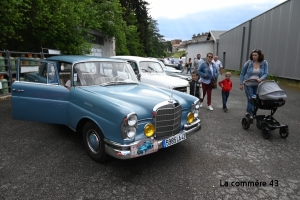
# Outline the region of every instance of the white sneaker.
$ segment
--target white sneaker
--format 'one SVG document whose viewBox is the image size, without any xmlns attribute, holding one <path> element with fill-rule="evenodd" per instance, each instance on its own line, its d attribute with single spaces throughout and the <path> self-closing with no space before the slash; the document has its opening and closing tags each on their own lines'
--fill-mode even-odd
<svg viewBox="0 0 300 200">
<path fill-rule="evenodd" d="M 200 103 L 200 107 L 203 107 L 202 103 Z"/>
<path fill-rule="evenodd" d="M 213 110 L 212 106 L 211 105 L 206 108 L 209 110 Z"/>
</svg>

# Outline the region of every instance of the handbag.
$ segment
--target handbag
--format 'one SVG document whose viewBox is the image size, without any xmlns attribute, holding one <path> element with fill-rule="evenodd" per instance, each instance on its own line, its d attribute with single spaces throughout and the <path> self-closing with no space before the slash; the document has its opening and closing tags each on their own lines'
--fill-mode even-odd
<svg viewBox="0 0 300 200">
<path fill-rule="evenodd" d="M 212 88 L 217 88 L 217 83 L 215 79 L 211 79 L 210 86 Z"/>
</svg>

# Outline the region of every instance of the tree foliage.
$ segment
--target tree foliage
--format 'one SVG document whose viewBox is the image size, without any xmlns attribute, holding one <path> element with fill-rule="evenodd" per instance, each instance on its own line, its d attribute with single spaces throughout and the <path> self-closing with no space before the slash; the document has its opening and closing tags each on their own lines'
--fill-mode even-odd
<svg viewBox="0 0 300 200">
<path fill-rule="evenodd" d="M 149 16 L 147 6 L 149 5 L 146 1 L 140 0 L 54 0 L 50 1 L 42 0 L 0 0 L 0 6 L 1 10 L 0 15 L 0 48 L 4 49 L 22 51 L 35 51 L 41 47 L 59 49 L 65 54 L 78 54 L 89 53 L 91 49 L 91 45 L 86 38 L 93 37 L 90 33 L 91 30 L 100 30 L 105 33 L 110 37 L 114 37 L 116 42 L 116 54 L 124 54 L 144 56 L 158 56 L 165 55 L 166 44 L 157 27 L 158 23 Z"/>
</svg>

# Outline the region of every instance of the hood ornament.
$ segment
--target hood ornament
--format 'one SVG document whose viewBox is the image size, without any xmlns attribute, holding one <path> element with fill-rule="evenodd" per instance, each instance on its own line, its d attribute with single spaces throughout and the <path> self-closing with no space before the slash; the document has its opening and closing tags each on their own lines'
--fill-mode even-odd
<svg viewBox="0 0 300 200">
<path fill-rule="evenodd" d="M 173 94 L 170 94 L 169 97 L 168 103 L 169 101 L 169 103 L 173 103 Z"/>
</svg>

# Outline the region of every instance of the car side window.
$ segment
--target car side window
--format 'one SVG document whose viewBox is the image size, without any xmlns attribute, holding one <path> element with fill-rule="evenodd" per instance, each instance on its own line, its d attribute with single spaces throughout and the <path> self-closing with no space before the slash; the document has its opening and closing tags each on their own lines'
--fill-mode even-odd
<svg viewBox="0 0 300 200">
<path fill-rule="evenodd" d="M 37 61 L 31 61 L 30 64 L 23 64 L 26 63 L 30 63 L 28 62 L 21 62 L 23 61 L 19 62 L 22 63 L 19 69 L 19 81 L 24 82 L 44 83 L 45 84 L 58 84 L 57 73 L 56 67 L 53 63 L 41 62 L 40 59 L 37 63 Z"/>
<path fill-rule="evenodd" d="M 60 65 L 59 70 L 60 68 L 59 73 L 60 85 L 68 87 L 70 83 L 71 77 L 71 65 L 72 67 L 71 63 L 67 63 L 61 62 Z M 69 82 L 67 85 L 68 80 Z"/>
<path fill-rule="evenodd" d="M 47 66 L 47 83 L 50 84 L 58 84 L 57 73 L 57 71 L 55 67 L 52 63 L 48 63 Z"/>
<path fill-rule="evenodd" d="M 45 83 L 46 83 L 46 79 L 40 76 L 40 71 L 43 70 L 43 66 L 41 62 L 31 61 L 31 62 L 21 59 L 20 64 L 21 62 L 21 65 L 18 72 L 19 72 L 19 81 L 28 82 Z"/>
</svg>

